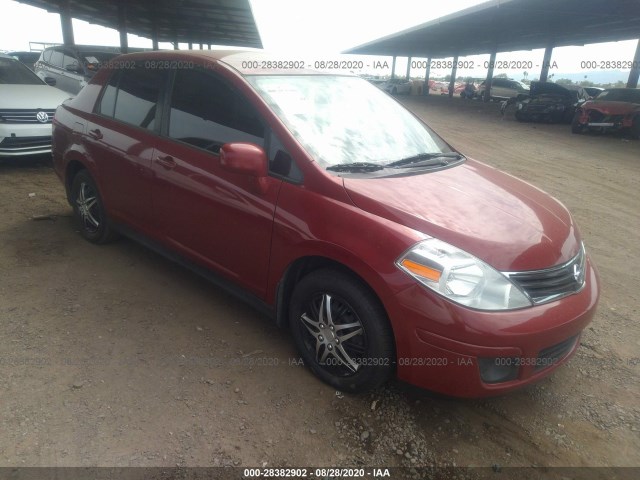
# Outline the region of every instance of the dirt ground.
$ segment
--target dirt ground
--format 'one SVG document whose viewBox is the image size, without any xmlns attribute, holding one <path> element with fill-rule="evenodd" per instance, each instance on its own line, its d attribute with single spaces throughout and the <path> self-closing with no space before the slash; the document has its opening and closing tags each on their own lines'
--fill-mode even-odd
<svg viewBox="0 0 640 480">
<path fill-rule="evenodd" d="M 363 397 L 343 395 L 326 386 L 299 364 L 289 334 L 276 328 L 251 308 L 219 291 L 204 280 L 128 240 L 100 247 L 85 242 L 75 230 L 61 185 L 48 165 L 7 162 L 0 167 L 0 466 L 434 466 L 640 466 L 640 324 L 638 320 L 640 273 L 640 143 L 618 135 L 572 135 L 568 125 L 519 124 L 509 111 L 503 120 L 496 105 L 433 96 L 404 98 L 403 102 L 463 153 L 521 177 L 557 197 L 573 212 L 603 283 L 598 315 L 585 332 L 579 352 L 568 364 L 540 383 L 503 397 L 484 400 L 444 399 L 396 382 Z"/>
</svg>

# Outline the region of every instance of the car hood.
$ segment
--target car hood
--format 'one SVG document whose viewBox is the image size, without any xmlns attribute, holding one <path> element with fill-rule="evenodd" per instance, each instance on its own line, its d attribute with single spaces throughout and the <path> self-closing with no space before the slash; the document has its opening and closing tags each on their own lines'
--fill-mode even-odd
<svg viewBox="0 0 640 480">
<path fill-rule="evenodd" d="M 344 177 L 344 186 L 355 205 L 366 211 L 440 239 L 469 252 L 501 271 L 521 271 L 542 269 L 566 262 L 578 253 L 580 246 L 579 234 L 567 209 L 555 199 L 538 189 L 512 176 L 476 161 L 468 159 L 464 164 L 444 170 L 418 175 L 390 178 L 359 179 Z"/>
<path fill-rule="evenodd" d="M 606 114 L 628 114 L 636 111 L 640 111 L 640 104 L 628 102 L 614 101 L 589 101 L 584 104 L 583 109 L 594 109 Z"/>
<path fill-rule="evenodd" d="M 55 109 L 65 100 L 72 95 L 59 89 L 44 84 L 42 85 L 3 85 L 0 89 L 0 108 L 5 109 Z"/>
</svg>

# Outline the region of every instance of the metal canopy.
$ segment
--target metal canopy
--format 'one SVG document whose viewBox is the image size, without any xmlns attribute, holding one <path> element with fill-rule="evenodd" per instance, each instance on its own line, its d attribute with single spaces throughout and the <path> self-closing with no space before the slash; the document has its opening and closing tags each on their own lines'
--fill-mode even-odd
<svg viewBox="0 0 640 480">
<path fill-rule="evenodd" d="M 132 0 L 128 1 L 90 0 L 17 0 L 22 3 L 45 9 L 54 13 L 60 13 L 61 9 L 67 8 L 71 17 L 102 26 L 119 30 L 119 7 L 123 5 L 126 13 L 126 32 L 151 39 L 156 32 L 158 42 L 173 42 L 238 46 L 262 48 L 262 44 L 248 0 Z"/>
<path fill-rule="evenodd" d="M 350 49 L 345 52 L 353 54 L 390 55 L 432 58 L 440 58 L 533 49 L 635 39 L 640 38 L 640 0 L 492 0 L 481 4 Z"/>
</svg>

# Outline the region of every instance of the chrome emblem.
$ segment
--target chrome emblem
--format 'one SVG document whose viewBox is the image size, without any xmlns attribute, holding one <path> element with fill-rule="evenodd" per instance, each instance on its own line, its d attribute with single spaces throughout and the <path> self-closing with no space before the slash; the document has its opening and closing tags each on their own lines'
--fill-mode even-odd
<svg viewBox="0 0 640 480">
<path fill-rule="evenodd" d="M 579 264 L 574 264 L 573 267 L 573 275 L 576 282 L 580 282 L 580 280 L 582 272 L 578 265 Z"/>
<path fill-rule="evenodd" d="M 49 117 L 47 113 L 43 111 L 39 111 L 38 113 L 37 111 L 36 117 L 37 121 L 41 123 L 46 123 L 49 121 Z"/>
</svg>

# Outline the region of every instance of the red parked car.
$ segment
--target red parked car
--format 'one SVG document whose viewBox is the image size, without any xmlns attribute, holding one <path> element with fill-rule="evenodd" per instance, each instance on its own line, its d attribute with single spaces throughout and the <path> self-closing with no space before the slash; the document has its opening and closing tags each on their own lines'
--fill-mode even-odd
<svg viewBox="0 0 640 480">
<path fill-rule="evenodd" d="M 581 107 L 577 108 L 572 124 L 572 133 L 580 133 L 590 130 L 603 131 L 627 130 L 635 139 L 640 139 L 640 89 L 624 88 L 607 89 L 598 94 L 597 97 L 584 103 Z"/>
<path fill-rule="evenodd" d="M 77 97 L 63 104 L 54 115 L 54 167 L 65 188 L 84 238 L 102 244 L 122 233 L 197 271 L 267 312 L 279 325 L 290 328 L 304 362 L 320 378 L 341 391 L 357 392 L 377 387 L 393 376 L 430 390 L 458 396 L 482 396 L 506 392 L 538 380 L 566 361 L 579 348 L 581 332 L 593 317 L 598 298 L 598 278 L 571 215 L 559 202 L 531 185 L 460 154 L 392 98 L 359 77 L 318 73 L 254 52 L 174 51 L 130 54 L 116 59 L 128 68 L 101 69 Z"/>
</svg>

